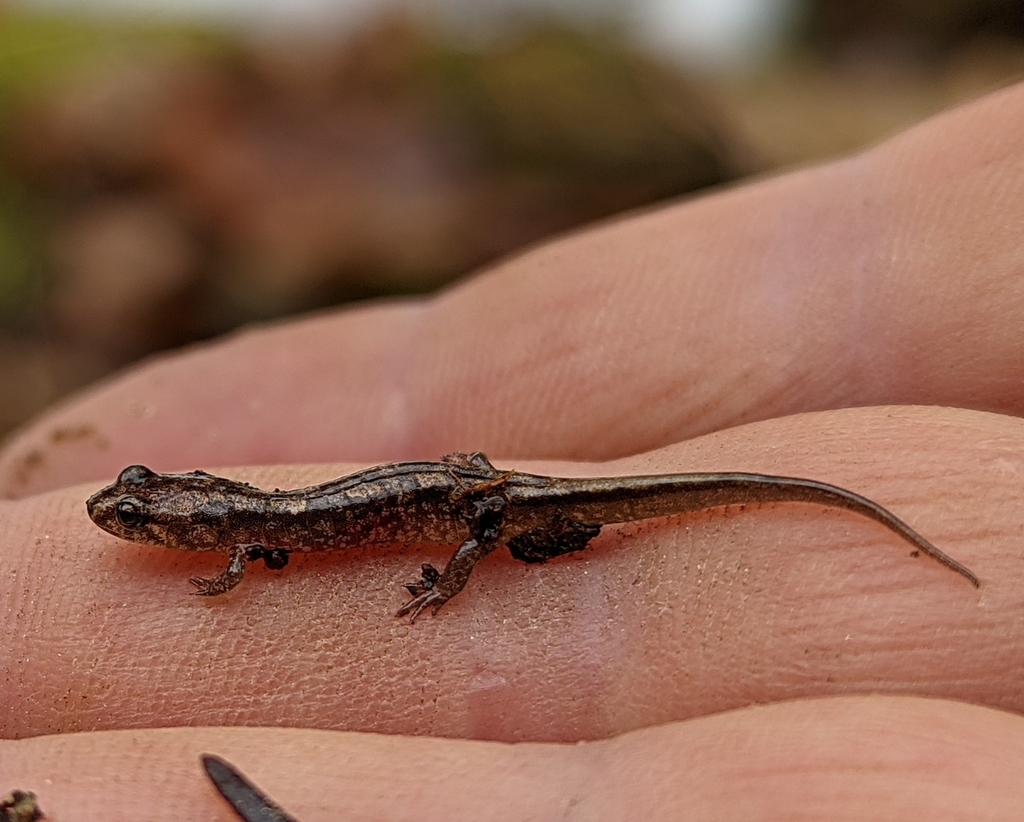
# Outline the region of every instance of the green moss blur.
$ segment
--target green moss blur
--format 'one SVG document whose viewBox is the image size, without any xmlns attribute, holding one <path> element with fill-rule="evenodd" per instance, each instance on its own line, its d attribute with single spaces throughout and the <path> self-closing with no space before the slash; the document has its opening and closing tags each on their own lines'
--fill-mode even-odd
<svg viewBox="0 0 1024 822">
<path fill-rule="evenodd" d="M 170 54 L 207 55 L 230 53 L 235 46 L 226 35 L 193 26 L 109 21 L 97 17 L 19 12 L 0 8 L 0 324 L 19 327 L 30 320 L 34 303 L 42 298 L 47 267 L 42 221 L 44 204 L 39 194 L 26 188 L 11 161 L 12 126 L 26 110 L 31 108 L 36 99 L 68 81 L 71 76 L 123 56 L 160 51 Z"/>
</svg>

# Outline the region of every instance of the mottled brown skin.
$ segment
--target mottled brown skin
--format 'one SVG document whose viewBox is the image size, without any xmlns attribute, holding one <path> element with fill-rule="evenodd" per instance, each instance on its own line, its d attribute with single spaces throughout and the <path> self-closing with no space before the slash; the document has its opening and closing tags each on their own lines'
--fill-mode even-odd
<svg viewBox="0 0 1024 822">
<path fill-rule="evenodd" d="M 849 510 L 878 521 L 916 548 L 979 586 L 977 575 L 938 549 L 890 512 L 866 498 L 836 486 L 810 480 L 748 473 L 702 473 L 606 478 L 555 478 L 495 469 L 483 454 L 453 454 L 434 462 L 391 463 L 371 468 L 321 485 L 295 490 L 270 492 L 202 472 L 162 475 L 138 465 L 126 468 L 114 484 L 94 494 L 87 502 L 90 518 L 105 531 L 134 542 L 192 551 L 218 551 L 229 555 L 228 569 L 213 579 L 192 578 L 200 596 L 222 595 L 241 581 L 247 564 L 262 559 L 269 568 L 284 568 L 291 552 L 332 551 L 365 544 L 412 543 L 460 544 L 442 572 L 423 564 L 421 580 L 406 586 L 414 598 L 396 614 L 414 619 L 428 606 L 435 612 L 464 587 L 476 563 L 504 543 L 514 558 L 533 563 L 584 549 L 605 524 L 637 521 L 739 503 L 802 502 Z"/>
</svg>

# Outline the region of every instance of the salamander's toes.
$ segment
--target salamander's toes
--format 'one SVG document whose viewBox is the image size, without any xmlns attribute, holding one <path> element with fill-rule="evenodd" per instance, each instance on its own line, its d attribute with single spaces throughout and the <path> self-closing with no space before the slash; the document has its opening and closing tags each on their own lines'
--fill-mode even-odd
<svg viewBox="0 0 1024 822">
<path fill-rule="evenodd" d="M 191 593 L 198 596 L 212 596 L 217 593 L 213 589 L 213 580 L 197 577 L 192 577 L 188 581 L 198 589 Z"/>
<path fill-rule="evenodd" d="M 413 583 L 409 583 L 404 586 L 413 597 L 413 599 L 396 612 L 396 618 L 411 614 L 410 622 L 414 622 L 422 611 L 429 606 L 433 606 L 434 614 L 451 597 L 442 593 L 435 587 L 442 574 L 435 567 L 429 564 L 422 564 L 421 569 L 421 579 Z"/>
<path fill-rule="evenodd" d="M 404 586 L 411 595 L 415 597 L 433 589 L 442 574 L 435 567 L 428 563 L 421 565 L 421 579 L 415 582 L 406 584 Z"/>
<path fill-rule="evenodd" d="M 415 597 L 396 612 L 396 617 L 402 617 L 410 614 L 410 623 L 414 623 L 425 608 L 431 607 L 435 615 L 438 610 L 449 598 L 435 589 L 428 590 Z"/>
</svg>

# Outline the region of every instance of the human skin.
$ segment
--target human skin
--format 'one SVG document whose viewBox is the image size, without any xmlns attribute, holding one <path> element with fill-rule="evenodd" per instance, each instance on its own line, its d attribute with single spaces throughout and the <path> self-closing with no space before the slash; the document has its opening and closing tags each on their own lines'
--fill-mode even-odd
<svg viewBox="0 0 1024 822">
<path fill-rule="evenodd" d="M 1021 413 L 1024 268 L 1024 87 L 1017 86 L 938 117 L 858 157 L 663 208 L 552 242 L 433 298 L 363 307 L 244 334 L 145 364 L 36 421 L 0 454 L 0 607 L 6 630 L 0 634 L 0 789 L 31 788 L 54 819 L 233 818 L 199 775 L 197 753 L 208 750 L 235 762 L 300 819 L 522 819 L 725 818 L 1018 818 L 1024 792 L 1019 780 L 1024 705 L 1023 421 L 987 412 Z M 187 577 L 216 571 L 220 558 L 126 545 L 92 527 L 83 500 L 132 461 L 161 470 L 216 468 L 264 486 L 294 487 L 349 471 L 359 463 L 435 456 L 453 450 L 485 450 L 498 466 L 579 475 L 719 470 L 763 471 L 831 481 L 886 505 L 983 580 L 979 590 L 866 519 L 805 505 L 748 506 L 610 529 L 587 552 L 533 567 L 496 554 L 480 564 L 461 596 L 414 626 L 391 617 L 421 562 L 444 562 L 441 548 L 387 547 L 297 559 L 282 573 L 255 568 L 235 592 L 209 601 L 188 596 Z"/>
</svg>

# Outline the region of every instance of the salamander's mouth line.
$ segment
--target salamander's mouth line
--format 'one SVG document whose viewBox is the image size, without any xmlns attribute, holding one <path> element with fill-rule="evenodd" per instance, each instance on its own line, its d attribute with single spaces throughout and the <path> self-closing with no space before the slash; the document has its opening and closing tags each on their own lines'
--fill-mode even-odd
<svg viewBox="0 0 1024 822">
<path fill-rule="evenodd" d="M 443 571 L 424 564 L 420 579 L 405 585 L 413 598 L 397 612 L 414 620 L 426 607 L 435 612 L 464 588 L 476 563 L 504 544 L 515 559 L 534 564 L 584 549 L 605 525 L 659 518 L 732 505 L 774 503 L 805 503 L 846 510 L 874 520 L 915 548 L 979 587 L 980 581 L 974 572 L 936 547 L 892 512 L 856 492 L 813 480 L 748 473 L 695 473 L 599 478 L 563 478 L 496 470 L 482 454 L 455 453 L 435 462 L 391 463 L 370 468 L 317 486 L 281 492 L 269 492 L 199 471 L 183 474 L 158 474 L 139 464 L 124 469 L 114 484 L 92 495 L 87 502 L 88 514 L 99 527 L 125 540 L 188 551 L 218 551 L 228 556 L 228 567 L 214 579 L 192 578 L 198 595 L 217 596 L 241 583 L 247 565 L 260 560 L 273 570 L 285 567 L 291 552 L 331 551 L 372 544 L 417 543 L 458 544 Z"/>
</svg>

